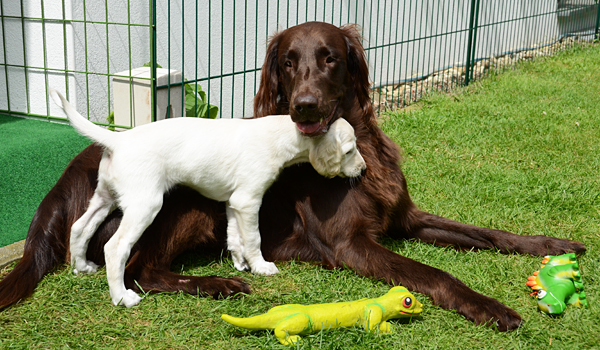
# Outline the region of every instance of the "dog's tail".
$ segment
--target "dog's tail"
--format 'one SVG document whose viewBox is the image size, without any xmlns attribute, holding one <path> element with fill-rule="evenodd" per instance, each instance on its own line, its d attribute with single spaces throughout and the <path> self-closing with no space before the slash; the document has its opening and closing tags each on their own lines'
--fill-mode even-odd
<svg viewBox="0 0 600 350">
<path fill-rule="evenodd" d="M 114 146 L 114 139 L 118 134 L 98 126 L 88 120 L 75 110 L 65 98 L 57 91 L 53 89 L 50 89 L 50 95 L 56 104 L 64 110 L 72 126 L 81 134 L 97 142 L 107 148 L 112 149 Z"/>
<path fill-rule="evenodd" d="M 33 294 L 34 289 L 42 278 L 59 264 L 65 261 L 67 250 L 65 244 L 64 230 L 59 230 L 63 227 L 62 216 L 56 214 L 56 208 L 50 208 L 42 202 L 35 214 L 28 233 L 23 256 L 13 270 L 4 278 L 0 282 L 0 310 L 5 308 Z"/>
</svg>

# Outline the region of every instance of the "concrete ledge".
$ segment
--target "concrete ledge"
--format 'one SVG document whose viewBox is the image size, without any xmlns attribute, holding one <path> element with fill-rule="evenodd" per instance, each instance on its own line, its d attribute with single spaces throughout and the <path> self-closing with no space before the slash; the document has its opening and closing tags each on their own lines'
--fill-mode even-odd
<svg viewBox="0 0 600 350">
<path fill-rule="evenodd" d="M 9 264 L 20 259 L 22 257 L 25 243 L 25 239 L 21 241 L 17 242 L 4 247 L 0 247 L 0 269 L 3 268 Z"/>
</svg>

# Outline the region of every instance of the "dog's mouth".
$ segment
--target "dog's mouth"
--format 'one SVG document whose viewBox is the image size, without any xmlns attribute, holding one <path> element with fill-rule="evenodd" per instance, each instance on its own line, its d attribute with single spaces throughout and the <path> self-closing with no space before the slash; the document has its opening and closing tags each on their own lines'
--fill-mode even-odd
<svg viewBox="0 0 600 350">
<path fill-rule="evenodd" d="M 319 135 L 324 134 L 328 131 L 330 124 L 337 109 L 340 102 L 338 98 L 334 107 L 328 116 L 324 118 L 322 116 L 318 121 L 314 121 L 296 122 L 297 128 L 306 136 L 312 137 Z"/>
</svg>

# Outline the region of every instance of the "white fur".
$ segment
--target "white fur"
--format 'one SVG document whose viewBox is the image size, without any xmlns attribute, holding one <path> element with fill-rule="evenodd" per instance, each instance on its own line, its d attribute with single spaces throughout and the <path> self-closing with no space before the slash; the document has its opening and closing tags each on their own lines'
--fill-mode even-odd
<svg viewBox="0 0 600 350">
<path fill-rule="evenodd" d="M 123 210 L 123 218 L 117 231 L 104 247 L 109 288 L 112 302 L 130 307 L 142 300 L 134 291 L 126 289 L 124 282 L 124 269 L 133 246 L 161 209 L 164 193 L 177 184 L 185 185 L 214 200 L 226 202 L 228 223 L 227 242 L 235 267 L 240 270 L 250 269 L 254 274 L 273 275 L 279 271 L 273 263 L 265 261 L 260 250 L 258 215 L 263 196 L 283 168 L 296 163 L 309 161 L 318 172 L 326 177 L 343 176 L 356 177 L 367 167 L 356 147 L 356 140 L 353 128 L 343 119 L 335 121 L 326 135 L 313 138 L 303 137 L 289 116 L 273 116 L 252 120 L 230 119 L 210 120 L 194 118 L 175 118 L 140 126 L 125 132 L 112 132 L 93 124 L 82 116 L 55 90 L 50 91 L 53 100 L 64 109 L 71 123 L 80 133 L 101 144 L 105 149 L 99 166 L 98 185 L 86 211 L 72 226 L 70 241 L 71 263 L 75 273 L 93 273 L 98 266 L 86 259 L 87 246 L 95 231 L 110 212 L 118 206 Z"/>
</svg>

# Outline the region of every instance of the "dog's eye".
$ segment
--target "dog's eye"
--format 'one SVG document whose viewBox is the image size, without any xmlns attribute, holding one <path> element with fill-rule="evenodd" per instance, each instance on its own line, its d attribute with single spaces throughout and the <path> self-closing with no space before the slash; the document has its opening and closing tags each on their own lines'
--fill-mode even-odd
<svg viewBox="0 0 600 350">
<path fill-rule="evenodd" d="M 330 56 L 326 58 L 326 63 L 331 63 L 335 61 L 335 58 L 334 58 Z"/>
<path fill-rule="evenodd" d="M 346 155 L 350 155 L 353 151 L 353 149 L 348 150 L 345 154 Z"/>
<path fill-rule="evenodd" d="M 292 67 L 292 63 L 291 61 L 287 61 L 283 64 L 287 67 Z"/>
</svg>

